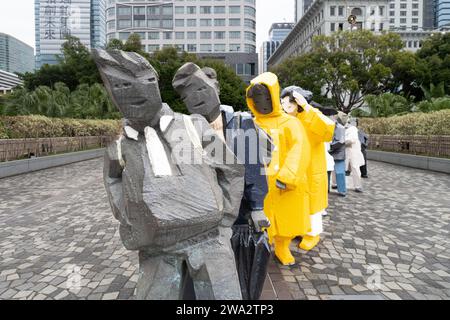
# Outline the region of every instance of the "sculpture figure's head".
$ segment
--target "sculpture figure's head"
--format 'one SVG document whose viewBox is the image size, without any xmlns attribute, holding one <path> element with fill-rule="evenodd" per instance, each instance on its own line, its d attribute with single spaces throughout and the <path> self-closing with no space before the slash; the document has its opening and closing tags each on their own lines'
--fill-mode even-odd
<svg viewBox="0 0 450 320">
<path fill-rule="evenodd" d="M 272 99 L 270 92 L 266 85 L 257 83 L 250 88 L 247 93 L 247 97 L 253 100 L 255 109 L 259 114 L 266 115 L 270 114 L 273 110 Z"/>
<path fill-rule="evenodd" d="M 181 97 L 187 108 L 191 114 L 199 114 L 205 117 L 208 122 L 211 123 L 215 121 L 220 115 L 220 110 L 219 85 L 216 72 L 210 68 L 206 68 L 202 69 L 194 63 L 186 63 L 179 69 L 175 75 L 172 83 L 175 90 Z"/>
<path fill-rule="evenodd" d="M 247 89 L 246 94 L 247 105 L 254 115 L 257 120 L 261 118 L 274 117 L 280 116 L 282 112 L 280 101 L 280 90 L 278 78 L 274 73 L 266 72 L 253 79 Z"/>
<path fill-rule="evenodd" d="M 294 94 L 294 92 L 296 92 L 304 97 L 309 104 L 313 103 L 312 102 L 313 97 L 313 93 L 298 86 L 290 86 L 284 89 L 283 88 L 281 95 L 281 99 L 288 97 L 292 100 L 290 101 L 295 101 Z"/>
<path fill-rule="evenodd" d="M 126 119 L 129 120 L 130 124 L 139 127 L 150 125 L 158 115 L 162 107 L 162 101 L 158 84 L 158 74 L 148 61 L 137 53 L 114 50 L 109 51 L 98 49 L 93 49 L 93 55 L 96 63 L 105 86 L 113 102 Z"/>
</svg>

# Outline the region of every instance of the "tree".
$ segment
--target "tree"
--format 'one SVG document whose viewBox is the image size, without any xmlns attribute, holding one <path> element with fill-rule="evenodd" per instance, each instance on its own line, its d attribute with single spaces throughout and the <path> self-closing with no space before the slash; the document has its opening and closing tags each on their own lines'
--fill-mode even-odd
<svg viewBox="0 0 450 320">
<path fill-rule="evenodd" d="M 403 96 L 390 93 L 386 93 L 379 95 L 368 95 L 365 99 L 370 109 L 368 116 L 373 117 L 386 117 L 399 114 L 406 113 L 411 111 L 411 106 L 409 101 Z"/>
<path fill-rule="evenodd" d="M 430 88 L 430 84 L 437 86 L 443 83 L 445 87 L 446 94 L 450 94 L 450 33 L 440 34 L 442 33 L 436 33 L 423 42 L 421 49 L 417 51 L 417 56 L 423 64 L 423 72 L 418 80 L 419 80 L 419 84 Z"/>
<path fill-rule="evenodd" d="M 283 88 L 293 85 L 297 85 L 314 93 L 314 101 L 325 105 L 333 103 L 326 96 L 322 95 L 322 89 L 326 83 L 326 76 L 323 74 L 324 70 L 321 65 L 322 61 L 320 56 L 314 53 L 308 53 L 298 57 L 288 58 L 285 62 L 272 70 L 279 77 L 280 85 Z"/>
<path fill-rule="evenodd" d="M 142 47 L 141 39 L 138 33 L 132 33 L 128 38 L 123 48 L 124 51 L 140 53 L 140 54 L 143 52 Z"/>
<path fill-rule="evenodd" d="M 40 86 L 45 86 L 53 88 L 56 83 L 61 82 L 65 84 L 72 91 L 76 89 L 79 84 L 85 83 L 90 85 L 101 82 L 100 76 L 94 61 L 87 47 L 85 47 L 77 37 L 68 36 L 62 46 L 62 55 L 58 57 L 59 64 L 53 65 L 44 65 L 38 70 L 20 75 L 24 81 L 24 87 L 29 90 L 33 90 Z"/>
<path fill-rule="evenodd" d="M 159 82 L 161 94 L 163 101 L 169 104 L 174 111 L 183 113 L 187 113 L 186 107 L 172 86 L 172 81 L 178 69 L 186 62 L 192 62 L 202 67 L 208 66 L 216 70 L 221 90 L 220 97 L 222 103 L 232 106 L 238 110 L 242 110 L 246 107 L 245 98 L 245 84 L 239 76 L 228 66 L 219 60 L 205 59 L 198 59 L 196 55 L 190 54 L 186 52 L 179 53 L 175 48 L 169 47 L 155 52 L 149 56 L 148 60 L 155 68 L 159 75 Z"/>
<path fill-rule="evenodd" d="M 86 84 L 91 85 L 95 83 L 100 83 L 101 79 L 96 65 L 88 48 L 77 38 L 72 36 L 68 36 L 62 46 L 62 55 L 59 59 L 64 71 L 68 73 L 73 73 L 79 81 L 79 84 Z"/>
<path fill-rule="evenodd" d="M 313 40 L 311 52 L 288 60 L 273 71 L 279 72 L 283 85 L 299 84 L 312 91 L 317 95 L 322 94 L 322 98 L 330 96 L 337 109 L 347 113 L 359 108 L 364 104 L 364 98 L 371 94 L 380 94 L 396 86 L 392 82 L 393 75 L 391 67 L 395 62 L 403 45 L 399 36 L 391 33 L 376 35 L 370 31 L 365 30 L 337 32 L 329 36 L 316 36 Z"/>
<path fill-rule="evenodd" d="M 25 88 L 19 88 L 7 96 L 6 100 L 4 113 L 7 115 L 44 115 L 50 117 L 60 117 L 102 119 L 119 119 L 120 115 L 112 104 L 106 91 L 101 84 L 94 84 L 90 86 L 87 84 L 82 84 L 75 90 L 71 92 L 69 88 L 63 83 L 56 83 L 54 89 L 44 86 L 40 86 L 33 91 L 30 91 Z"/>
<path fill-rule="evenodd" d="M 117 39 L 111 39 L 108 43 L 106 47 L 107 50 L 123 50 L 123 42 L 121 40 Z"/>
<path fill-rule="evenodd" d="M 233 106 L 235 110 L 246 110 L 246 86 L 242 79 L 235 73 L 235 71 L 221 61 L 217 60 L 209 59 L 204 60 L 199 60 L 199 67 L 208 67 L 212 68 L 216 71 L 218 79 L 220 86 L 220 97 L 222 104 Z"/>
<path fill-rule="evenodd" d="M 419 100 L 423 98 L 423 93 L 417 80 L 423 76 L 425 69 L 424 63 L 417 57 L 417 55 L 411 52 L 402 50 L 403 51 L 393 51 L 386 54 L 381 62 L 391 70 L 392 76 L 384 83 L 385 87 L 385 90 L 394 93 L 400 93 L 408 98 Z"/>
</svg>

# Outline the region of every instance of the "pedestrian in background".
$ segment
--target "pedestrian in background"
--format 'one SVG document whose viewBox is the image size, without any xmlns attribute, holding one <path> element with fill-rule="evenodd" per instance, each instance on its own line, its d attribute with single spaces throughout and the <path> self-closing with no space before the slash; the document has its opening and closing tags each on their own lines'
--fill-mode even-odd
<svg viewBox="0 0 450 320">
<path fill-rule="evenodd" d="M 333 140 L 330 146 L 330 154 L 333 158 L 335 163 L 334 172 L 332 175 L 333 185 L 333 189 L 338 189 L 338 196 L 345 197 L 347 192 L 346 185 L 346 181 L 345 172 L 346 168 L 345 163 L 346 156 L 345 143 L 345 128 L 344 126 L 348 119 L 347 115 L 339 111 L 338 115 L 332 117 L 336 124 Z"/>
<path fill-rule="evenodd" d="M 358 130 L 356 126 L 356 119 L 352 119 L 348 121 L 345 127 L 345 142 L 346 162 L 345 167 L 351 171 L 351 176 L 353 181 L 353 185 L 356 192 L 361 193 L 363 192 L 362 186 L 360 166 L 366 165 L 363 154 L 361 150 L 361 145 L 358 134 Z"/>
<path fill-rule="evenodd" d="M 365 164 L 364 165 L 360 167 L 361 174 L 361 178 L 368 178 L 367 163 L 367 149 L 369 145 L 369 138 L 367 134 L 359 127 L 359 122 L 357 119 L 356 122 L 358 130 L 358 135 L 361 145 L 361 149 L 364 159 Z"/>
</svg>

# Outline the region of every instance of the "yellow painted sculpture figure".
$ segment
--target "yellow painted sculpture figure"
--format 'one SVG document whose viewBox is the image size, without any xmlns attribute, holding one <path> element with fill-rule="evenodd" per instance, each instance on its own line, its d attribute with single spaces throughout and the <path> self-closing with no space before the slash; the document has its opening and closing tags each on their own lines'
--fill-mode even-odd
<svg viewBox="0 0 450 320">
<path fill-rule="evenodd" d="M 327 117 L 319 110 L 310 106 L 306 99 L 301 93 L 307 92 L 298 87 L 290 87 L 283 90 L 282 97 L 282 101 L 283 109 L 289 114 L 298 118 L 305 128 L 311 148 L 311 162 L 307 172 L 310 194 L 311 231 L 302 235 L 303 238 L 300 244 L 301 249 L 308 251 L 314 248 L 320 240 L 320 235 L 323 231 L 322 218 L 324 211 L 328 206 L 328 187 L 327 168 L 324 142 L 331 142 L 333 137 L 335 126 L 334 122 Z"/>
<path fill-rule="evenodd" d="M 301 234 L 307 234 L 311 229 L 309 213 L 309 201 L 307 175 L 307 168 L 310 161 L 310 147 L 305 130 L 298 119 L 283 113 L 280 102 L 280 90 L 277 76 L 272 73 L 265 73 L 252 80 L 247 92 L 247 104 L 255 116 L 255 121 L 258 126 L 271 136 L 275 147 L 272 153 L 272 160 L 267 170 L 269 191 L 265 201 L 265 211 L 271 223 L 271 227 L 268 229 L 270 240 L 275 243 L 275 254 L 282 264 L 287 265 L 295 264 L 295 260 L 290 251 L 289 246 L 293 238 Z"/>
</svg>

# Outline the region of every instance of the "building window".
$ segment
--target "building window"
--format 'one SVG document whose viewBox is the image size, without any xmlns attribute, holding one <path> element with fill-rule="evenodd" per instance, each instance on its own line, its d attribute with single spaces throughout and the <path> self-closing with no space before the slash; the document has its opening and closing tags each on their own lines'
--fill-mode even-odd
<svg viewBox="0 0 450 320">
<path fill-rule="evenodd" d="M 240 14 L 241 8 L 240 6 L 229 6 L 229 13 L 232 14 Z"/>
<path fill-rule="evenodd" d="M 211 10 L 211 6 L 201 6 L 200 9 L 200 14 L 211 14 L 212 12 Z"/>
<path fill-rule="evenodd" d="M 330 16 L 335 16 L 335 12 L 336 8 L 335 6 L 330 6 Z"/>
<path fill-rule="evenodd" d="M 212 52 L 212 45 L 210 44 L 200 44 L 200 52 Z"/>
<path fill-rule="evenodd" d="M 229 26 L 240 26 L 241 24 L 241 19 L 237 19 L 233 18 L 231 19 L 229 19 Z"/>
<path fill-rule="evenodd" d="M 361 8 L 353 8 L 351 12 L 352 15 L 358 16 L 362 16 L 362 12 Z"/>
<path fill-rule="evenodd" d="M 239 31 L 230 31 L 229 34 L 230 39 L 240 39 L 241 37 L 241 32 Z"/>
<path fill-rule="evenodd" d="M 194 6 L 189 6 L 187 7 L 186 8 L 186 13 L 189 14 L 196 14 L 196 7 Z"/>
<path fill-rule="evenodd" d="M 190 52 L 197 52 L 197 45 L 195 44 L 188 44 L 187 47 L 187 51 Z"/>
<path fill-rule="evenodd" d="M 213 33 L 209 31 L 203 31 L 201 32 L 200 33 L 200 39 L 210 39 L 212 38 L 211 34 Z"/>
<path fill-rule="evenodd" d="M 214 34 L 214 38 L 217 39 L 225 39 L 225 31 L 215 31 Z"/>
<path fill-rule="evenodd" d="M 224 14 L 226 13 L 225 6 L 215 6 L 214 9 L 214 13 L 217 14 Z"/>
<path fill-rule="evenodd" d="M 226 24 L 226 19 L 214 19 L 214 26 L 225 26 Z"/>
<path fill-rule="evenodd" d="M 151 40 L 159 40 L 160 36 L 160 33 L 158 32 L 148 32 L 148 39 Z"/>
<path fill-rule="evenodd" d="M 200 26 L 212 26 L 212 19 L 200 19 Z"/>
<path fill-rule="evenodd" d="M 173 6 L 163 6 L 162 10 L 162 14 L 165 15 L 173 15 Z"/>
<path fill-rule="evenodd" d="M 147 7 L 147 14 L 150 15 L 159 15 L 160 13 L 160 7 L 158 6 L 150 6 L 152 7 Z"/>
</svg>

